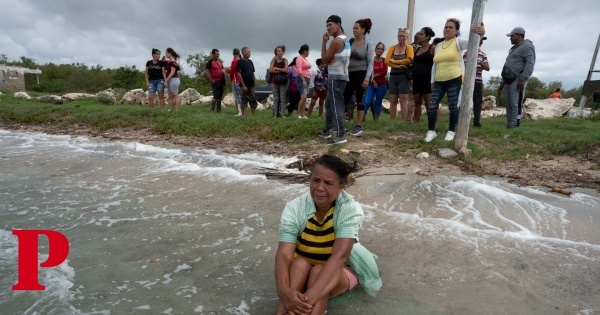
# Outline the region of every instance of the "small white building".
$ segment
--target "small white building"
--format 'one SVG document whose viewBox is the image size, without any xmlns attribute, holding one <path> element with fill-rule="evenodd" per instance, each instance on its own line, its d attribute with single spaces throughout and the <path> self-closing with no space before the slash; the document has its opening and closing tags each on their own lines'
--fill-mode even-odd
<svg viewBox="0 0 600 315">
<path fill-rule="evenodd" d="M 42 74 L 42 71 L 38 69 L 33 70 L 28 68 L 14 66 L 0 65 L 0 89 L 4 90 L 17 91 L 25 91 L 25 74 L 35 74 L 39 85 L 39 74 Z"/>
</svg>

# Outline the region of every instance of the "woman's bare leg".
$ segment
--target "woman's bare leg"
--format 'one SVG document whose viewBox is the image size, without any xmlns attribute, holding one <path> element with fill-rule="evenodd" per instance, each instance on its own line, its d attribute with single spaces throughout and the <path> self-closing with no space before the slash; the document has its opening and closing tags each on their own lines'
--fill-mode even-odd
<svg viewBox="0 0 600 315">
<path fill-rule="evenodd" d="M 389 108 L 390 116 L 390 120 L 394 121 L 397 113 L 397 106 L 399 97 L 396 93 L 395 95 L 390 95 L 391 100 L 390 103 L 390 110 Z"/>
<path fill-rule="evenodd" d="M 314 304 L 311 314 L 315 314 L 322 315 L 327 311 L 328 301 L 330 297 L 339 295 L 349 290 L 350 283 L 348 278 L 343 270 L 340 270 L 337 275 L 337 277 L 333 278 L 332 281 L 336 282 L 335 287 L 330 291 L 328 295 L 322 298 Z M 309 289 L 316 280 L 322 268 L 322 265 L 318 265 L 313 267 L 311 271 L 309 276 L 307 289 Z"/>
<path fill-rule="evenodd" d="M 164 92 L 158 92 L 159 102 L 161 110 L 162 109 L 164 109 L 165 105 L 165 103 Z"/>
<path fill-rule="evenodd" d="M 148 104 L 149 108 L 153 108 L 154 106 L 154 99 L 155 95 L 153 94 L 149 94 L 148 97 Z"/>
<path fill-rule="evenodd" d="M 306 259 L 295 259 L 291 264 L 289 273 L 290 277 L 290 287 L 300 292 L 305 292 L 306 286 L 311 272 L 312 266 Z M 277 308 L 277 314 L 287 314 L 285 309 L 283 303 L 279 302 Z"/>
<path fill-rule="evenodd" d="M 300 101 L 298 105 L 298 109 L 297 111 L 299 116 L 304 116 L 305 114 L 305 107 L 307 96 L 306 94 L 302 94 L 300 98 Z"/>
<path fill-rule="evenodd" d="M 401 94 L 400 93 L 399 98 L 401 113 L 402 120 L 405 121 L 411 122 L 411 117 L 408 116 L 408 94 Z"/>
</svg>

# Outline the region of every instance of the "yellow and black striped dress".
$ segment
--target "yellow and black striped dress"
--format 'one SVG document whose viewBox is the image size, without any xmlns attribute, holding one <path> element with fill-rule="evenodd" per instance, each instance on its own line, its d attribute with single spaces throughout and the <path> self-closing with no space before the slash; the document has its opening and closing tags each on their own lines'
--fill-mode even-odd
<svg viewBox="0 0 600 315">
<path fill-rule="evenodd" d="M 324 264 L 332 254 L 333 244 L 335 240 L 335 234 L 333 220 L 334 207 L 332 207 L 325 216 L 323 222 L 319 222 L 316 214 L 308 220 L 305 228 L 297 240 L 296 245 L 296 249 L 294 255 L 295 259 L 302 257 L 308 259 L 311 264 L 315 265 L 320 264 Z"/>
</svg>

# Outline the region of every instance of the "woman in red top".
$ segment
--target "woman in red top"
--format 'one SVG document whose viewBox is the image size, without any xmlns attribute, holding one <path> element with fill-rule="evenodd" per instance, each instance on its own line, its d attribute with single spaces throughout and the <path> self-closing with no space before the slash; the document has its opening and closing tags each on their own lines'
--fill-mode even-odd
<svg viewBox="0 0 600 315">
<path fill-rule="evenodd" d="M 165 83 L 169 93 L 169 106 L 172 111 L 175 107 L 178 111 L 180 104 L 178 92 L 179 93 L 180 80 L 178 76 L 178 71 L 180 70 L 180 66 L 178 65 L 177 60 L 180 56 L 171 48 L 166 48 L 166 56 L 169 61 L 165 64 L 165 69 L 167 76 Z"/>
<path fill-rule="evenodd" d="M 387 91 L 387 81 L 386 77 L 388 72 L 388 66 L 386 65 L 382 56 L 385 50 L 385 45 L 380 42 L 375 47 L 375 54 L 373 68 L 373 76 L 367 88 L 364 103 L 364 111 L 363 120 L 369 108 L 372 106 L 372 113 L 374 121 L 378 121 L 382 108 L 382 102 Z M 362 122 L 359 118 L 358 125 L 361 125 L 363 121 Z M 374 98 L 375 102 L 373 103 Z"/>
</svg>

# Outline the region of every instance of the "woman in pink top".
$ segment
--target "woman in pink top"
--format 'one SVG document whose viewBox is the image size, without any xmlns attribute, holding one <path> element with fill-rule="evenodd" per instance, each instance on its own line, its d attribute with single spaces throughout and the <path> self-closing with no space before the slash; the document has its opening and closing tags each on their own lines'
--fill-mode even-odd
<svg viewBox="0 0 600 315">
<path fill-rule="evenodd" d="M 308 92 L 308 88 L 310 80 L 310 72 L 311 64 L 306 58 L 309 54 L 309 47 L 306 43 L 300 47 L 299 55 L 296 59 L 296 64 L 293 69 L 298 73 L 297 82 L 298 87 L 301 95 L 300 101 L 298 107 L 298 118 L 300 119 L 304 118 L 304 119 L 308 118 L 304 115 L 306 101 Z"/>
</svg>

